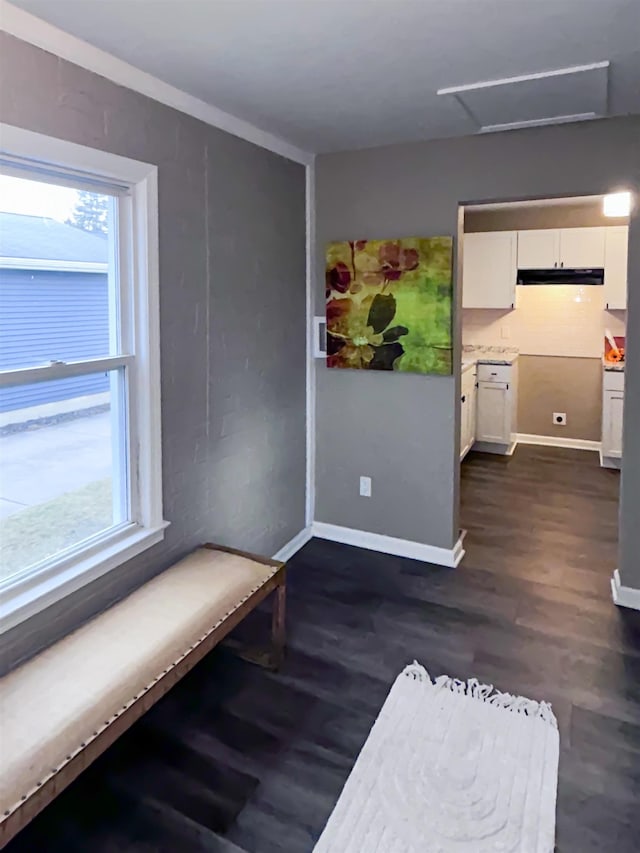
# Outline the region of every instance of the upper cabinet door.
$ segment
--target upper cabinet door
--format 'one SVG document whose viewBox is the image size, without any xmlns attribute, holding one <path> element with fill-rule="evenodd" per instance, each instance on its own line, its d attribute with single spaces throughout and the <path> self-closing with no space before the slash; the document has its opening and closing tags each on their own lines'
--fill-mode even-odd
<svg viewBox="0 0 640 853">
<path fill-rule="evenodd" d="M 541 229 L 537 230 L 518 231 L 517 265 L 519 269 L 550 269 L 560 265 L 560 256 L 559 249 L 560 233 L 558 229 Z"/>
<path fill-rule="evenodd" d="M 464 235 L 463 256 L 463 285 L 462 304 L 464 308 L 482 308 L 509 309 L 514 307 L 517 270 L 517 232 L 512 231 L 470 233 Z"/>
<path fill-rule="evenodd" d="M 560 229 L 560 266 L 567 268 L 603 268 L 605 264 L 605 227 L 581 227 L 581 228 Z"/>
<path fill-rule="evenodd" d="M 627 309 L 627 265 L 628 243 L 628 226 L 613 226 L 606 228 L 605 244 L 604 283 L 604 291 L 606 309 Z"/>
</svg>

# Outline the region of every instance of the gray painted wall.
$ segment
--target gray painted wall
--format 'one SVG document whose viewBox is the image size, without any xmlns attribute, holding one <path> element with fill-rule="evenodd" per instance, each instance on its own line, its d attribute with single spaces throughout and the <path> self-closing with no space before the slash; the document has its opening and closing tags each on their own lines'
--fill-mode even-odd
<svg viewBox="0 0 640 853">
<path fill-rule="evenodd" d="M 628 275 L 629 289 L 628 295 L 625 382 L 625 393 L 623 465 L 621 488 L 619 569 L 623 585 L 640 590 L 640 293 L 640 196 L 637 196 L 635 215 L 630 226 L 629 243 Z M 640 190 L 640 139 L 637 139 L 636 188 Z"/>
<path fill-rule="evenodd" d="M 164 512 L 171 525 L 162 544 L 3 636 L 5 664 L 51 642 L 205 540 L 212 540 L 271 556 L 305 525 L 305 168 L 202 123 L 9 36 L 0 33 L 0 79 L 12 82 L 0 87 L 0 121 L 159 165 L 159 208 Z"/>
<path fill-rule="evenodd" d="M 317 312 L 324 311 L 324 244 L 331 240 L 457 234 L 458 203 L 603 193 L 621 186 L 639 187 L 640 117 L 634 117 L 455 139 L 442 140 L 318 156 L 316 177 L 317 233 Z M 448 548 L 454 544 L 458 529 L 458 375 L 451 378 L 332 370 L 317 366 L 317 440 L 316 519 Z M 640 363 L 627 369 L 630 400 L 627 416 L 623 519 L 628 519 L 640 504 L 640 430 L 631 430 L 632 411 L 640 423 Z M 638 529 L 625 532 L 620 567 L 625 577 L 633 572 L 626 555 L 632 537 L 639 554 Z M 640 292 L 630 295 L 629 330 L 640 329 Z M 630 290 L 640 281 L 640 252 L 630 254 Z M 373 498 L 357 497 L 360 474 L 372 476 Z M 460 316 L 456 309 L 454 357 L 460 357 Z M 637 215 L 630 228 L 630 239 L 638 241 L 639 224 Z M 640 351 L 631 346 L 631 359 L 640 362 Z"/>
</svg>

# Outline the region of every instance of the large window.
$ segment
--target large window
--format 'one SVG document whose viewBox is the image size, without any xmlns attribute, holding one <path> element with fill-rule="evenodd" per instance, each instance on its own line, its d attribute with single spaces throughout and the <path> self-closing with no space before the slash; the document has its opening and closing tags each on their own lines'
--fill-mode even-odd
<svg viewBox="0 0 640 853">
<path fill-rule="evenodd" d="M 0 585 L 6 628 L 159 541 L 166 525 L 162 518 L 159 399 L 156 171 L 152 166 L 0 125 L 0 468 Z"/>
</svg>

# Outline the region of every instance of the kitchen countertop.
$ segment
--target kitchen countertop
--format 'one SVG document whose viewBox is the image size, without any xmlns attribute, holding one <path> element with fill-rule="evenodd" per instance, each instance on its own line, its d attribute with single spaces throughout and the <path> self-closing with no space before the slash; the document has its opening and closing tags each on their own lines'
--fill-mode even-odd
<svg viewBox="0 0 640 853">
<path fill-rule="evenodd" d="M 609 372 L 624 372 L 625 368 L 625 362 L 617 362 L 619 363 L 605 361 L 603 357 L 603 367 L 604 371 Z"/>
<path fill-rule="evenodd" d="M 504 356 L 481 356 L 476 359 L 476 363 L 496 365 L 503 365 L 510 366 L 518 359 L 519 353 L 513 354 L 504 354 Z"/>
<path fill-rule="evenodd" d="M 472 366 L 479 363 L 484 364 L 500 365 L 509 366 L 513 364 L 520 354 L 515 348 L 497 347 L 479 347 L 467 346 L 463 347 L 462 360 L 462 371 L 463 373 Z"/>
</svg>

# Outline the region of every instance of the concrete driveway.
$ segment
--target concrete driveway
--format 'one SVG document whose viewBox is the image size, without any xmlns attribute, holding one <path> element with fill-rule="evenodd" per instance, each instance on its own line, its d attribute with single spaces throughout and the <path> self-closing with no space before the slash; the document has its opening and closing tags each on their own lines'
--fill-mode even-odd
<svg viewBox="0 0 640 853">
<path fill-rule="evenodd" d="M 6 518 L 30 506 L 38 505 L 93 482 L 109 477 L 112 473 L 111 422 L 110 411 L 0 437 L 0 518 Z"/>
</svg>

